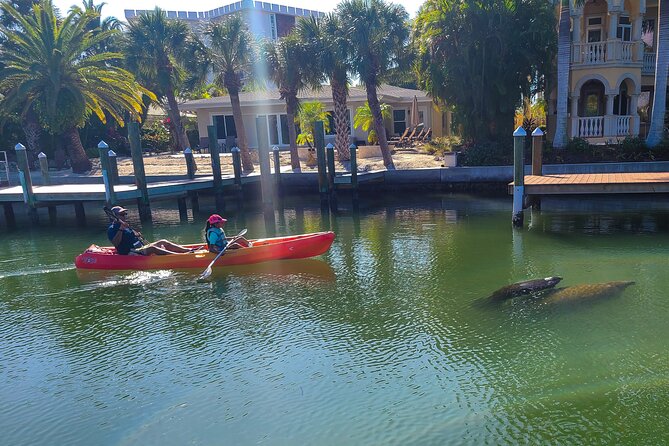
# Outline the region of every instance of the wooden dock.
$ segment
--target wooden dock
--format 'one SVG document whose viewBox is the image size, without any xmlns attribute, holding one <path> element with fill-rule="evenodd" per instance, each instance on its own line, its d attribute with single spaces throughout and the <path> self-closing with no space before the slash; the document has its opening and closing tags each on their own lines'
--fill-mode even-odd
<svg viewBox="0 0 669 446">
<path fill-rule="evenodd" d="M 642 173 L 613 173 L 579 174 L 524 175 L 525 196 L 585 194 L 624 194 L 647 193 L 669 193 L 669 172 L 646 172 Z M 514 181 L 508 185 L 508 193 L 513 195 Z"/>
</svg>

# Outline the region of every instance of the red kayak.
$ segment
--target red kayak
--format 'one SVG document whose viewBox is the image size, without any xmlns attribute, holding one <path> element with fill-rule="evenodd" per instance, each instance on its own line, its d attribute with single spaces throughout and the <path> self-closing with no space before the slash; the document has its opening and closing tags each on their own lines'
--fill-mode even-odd
<svg viewBox="0 0 669 446">
<path fill-rule="evenodd" d="M 215 263 L 215 267 L 236 265 L 251 264 L 275 260 L 308 258 L 323 254 L 329 249 L 335 237 L 334 232 L 320 232 L 291 236 L 251 240 L 253 246 L 247 248 L 229 249 Z M 148 270 L 167 269 L 206 268 L 216 255 L 203 248 L 192 253 L 168 255 L 118 255 L 114 247 L 102 247 L 92 244 L 85 252 L 76 257 L 75 266 L 80 269 L 125 270 Z M 195 248 L 202 245 L 194 244 L 185 246 Z"/>
</svg>

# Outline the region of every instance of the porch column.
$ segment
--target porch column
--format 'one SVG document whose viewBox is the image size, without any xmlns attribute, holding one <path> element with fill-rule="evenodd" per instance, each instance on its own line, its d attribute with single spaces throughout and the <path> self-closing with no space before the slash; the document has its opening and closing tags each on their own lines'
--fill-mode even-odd
<svg viewBox="0 0 669 446">
<path fill-rule="evenodd" d="M 578 107 L 579 95 L 571 95 L 571 114 L 570 112 L 571 119 L 571 137 L 574 138 L 579 136 L 579 128 Z"/>
<path fill-rule="evenodd" d="M 632 118 L 630 124 L 630 132 L 631 136 L 638 136 L 640 131 L 640 118 L 638 114 L 638 102 L 639 94 L 631 94 L 630 97 L 630 110 Z"/>
<path fill-rule="evenodd" d="M 606 61 L 616 60 L 620 58 L 619 54 L 620 42 L 616 38 L 617 29 L 619 12 L 615 11 L 611 11 L 609 14 L 609 29 L 607 46 L 607 50 Z"/>
<path fill-rule="evenodd" d="M 632 41 L 636 43 L 634 51 L 634 58 L 633 60 L 638 62 L 643 60 L 644 43 L 641 41 L 642 33 L 642 24 L 644 16 L 643 14 L 638 14 L 632 23 Z"/>
<path fill-rule="evenodd" d="M 582 44 L 583 44 L 582 39 L 581 31 L 582 27 L 582 14 L 573 14 L 572 17 L 573 26 L 572 51 L 572 63 L 582 63 L 582 58 L 583 51 Z"/>
<path fill-rule="evenodd" d="M 603 127 L 603 137 L 617 136 L 616 117 L 613 115 L 614 101 L 616 94 L 607 94 L 606 97 L 607 98 L 606 111 L 604 118 Z"/>
</svg>

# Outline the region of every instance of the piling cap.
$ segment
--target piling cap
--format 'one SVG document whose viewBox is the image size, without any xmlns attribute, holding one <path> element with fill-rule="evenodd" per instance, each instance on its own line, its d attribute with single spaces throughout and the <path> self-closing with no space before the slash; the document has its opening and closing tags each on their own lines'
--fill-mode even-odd
<svg viewBox="0 0 669 446">
<path fill-rule="evenodd" d="M 334 145 L 332 143 L 328 143 L 330 144 L 327 144 L 325 148 L 329 150 L 333 150 L 334 149 Z"/>
<path fill-rule="evenodd" d="M 231 152 L 240 152 L 240 149 L 239 148 L 235 146 L 235 148 L 234 146 L 231 150 Z"/>
<path fill-rule="evenodd" d="M 514 137 L 523 137 L 527 136 L 527 134 L 525 130 L 522 126 L 519 126 L 515 131 L 513 134 Z"/>
<path fill-rule="evenodd" d="M 349 149 L 355 150 L 357 147 L 355 144 L 350 144 Z"/>
<path fill-rule="evenodd" d="M 41 158 L 46 158 L 47 156 L 44 152 L 40 152 L 38 155 L 38 158 L 43 159 Z"/>
<path fill-rule="evenodd" d="M 183 153 L 185 154 L 189 154 L 193 152 L 192 151 L 190 147 L 187 147 L 184 151 Z"/>
<path fill-rule="evenodd" d="M 275 145 L 276 146 L 273 146 L 272 150 L 275 151 L 279 151 L 279 147 Z"/>
<path fill-rule="evenodd" d="M 109 150 L 108 152 L 108 156 L 110 157 L 114 157 L 118 155 L 112 150 Z"/>
<path fill-rule="evenodd" d="M 544 132 L 538 127 L 532 132 L 532 136 L 543 136 L 544 134 Z"/>
<path fill-rule="evenodd" d="M 108 149 L 109 147 L 107 143 L 103 140 L 101 140 L 98 144 L 98 148 L 101 149 Z"/>
<path fill-rule="evenodd" d="M 19 151 L 20 150 L 26 150 L 26 148 L 23 144 L 19 143 L 15 146 L 15 150 Z"/>
</svg>

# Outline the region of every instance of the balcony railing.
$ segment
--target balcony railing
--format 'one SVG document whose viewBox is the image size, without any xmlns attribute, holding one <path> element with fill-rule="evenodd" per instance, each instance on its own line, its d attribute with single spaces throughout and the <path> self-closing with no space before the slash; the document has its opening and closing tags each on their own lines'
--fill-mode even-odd
<svg viewBox="0 0 669 446">
<path fill-rule="evenodd" d="M 652 75 L 655 73 L 656 57 L 656 53 L 650 52 L 644 52 L 643 57 L 642 74 L 648 75 Z"/>
<path fill-rule="evenodd" d="M 577 136 L 584 138 L 599 137 L 603 136 L 604 132 L 604 116 L 598 116 L 596 117 L 590 117 L 578 118 L 578 131 Z"/>
<path fill-rule="evenodd" d="M 626 42 L 617 39 L 599 42 L 579 43 L 573 43 L 572 63 L 586 65 L 595 65 L 610 62 L 616 62 L 627 63 L 639 61 L 637 55 L 641 53 L 643 42 Z"/>
<path fill-rule="evenodd" d="M 604 115 L 606 116 L 584 117 L 572 117 L 571 132 L 572 137 L 589 138 L 609 138 L 614 139 L 619 137 L 632 136 L 638 135 L 639 129 L 639 117 L 632 115 Z"/>
</svg>

